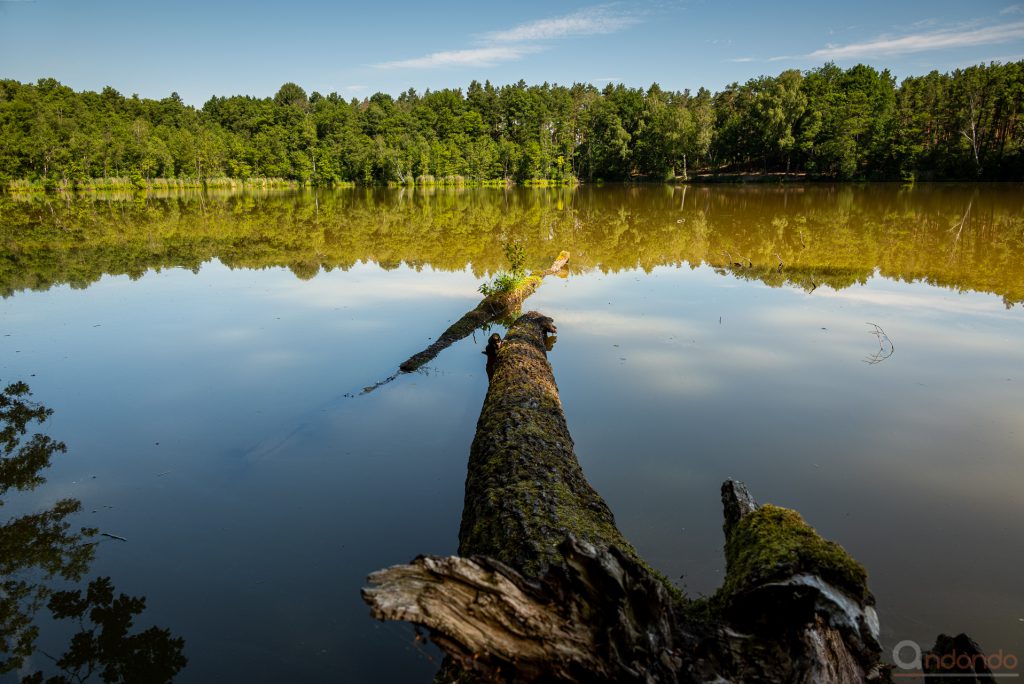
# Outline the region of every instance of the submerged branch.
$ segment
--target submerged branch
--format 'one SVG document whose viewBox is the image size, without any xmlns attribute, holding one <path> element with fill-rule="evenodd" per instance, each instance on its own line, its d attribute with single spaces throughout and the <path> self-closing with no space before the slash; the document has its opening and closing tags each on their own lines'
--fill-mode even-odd
<svg viewBox="0 0 1024 684">
<path fill-rule="evenodd" d="M 413 372 L 433 359 L 442 351 L 456 342 L 470 335 L 474 330 L 518 311 L 524 300 L 535 292 L 544 277 L 557 273 L 565 267 L 570 256 L 567 251 L 563 251 L 547 270 L 528 276 L 519 286 L 508 292 L 494 294 L 486 297 L 475 308 L 464 315 L 447 329 L 431 345 L 407 359 L 400 366 L 401 372 Z"/>
</svg>

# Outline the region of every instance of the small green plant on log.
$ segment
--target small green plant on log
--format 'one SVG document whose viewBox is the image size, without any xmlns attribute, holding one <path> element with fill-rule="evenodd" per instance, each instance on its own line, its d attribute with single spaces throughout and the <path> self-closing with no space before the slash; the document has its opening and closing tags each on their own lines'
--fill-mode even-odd
<svg viewBox="0 0 1024 684">
<path fill-rule="evenodd" d="M 508 271 L 501 271 L 495 275 L 491 282 L 482 284 L 478 289 L 483 295 L 488 297 L 493 295 L 511 292 L 522 284 L 526 280 L 525 266 L 526 256 L 524 247 L 518 241 L 509 241 L 504 246 L 504 253 L 509 266 Z"/>
</svg>

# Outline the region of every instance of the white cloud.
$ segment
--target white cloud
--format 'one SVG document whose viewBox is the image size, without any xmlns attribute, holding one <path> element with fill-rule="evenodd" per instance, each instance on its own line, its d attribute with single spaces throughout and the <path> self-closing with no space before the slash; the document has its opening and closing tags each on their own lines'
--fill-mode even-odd
<svg viewBox="0 0 1024 684">
<path fill-rule="evenodd" d="M 897 37 L 883 37 L 866 42 L 844 45 L 830 46 L 810 53 L 806 57 L 818 59 L 837 59 L 888 56 L 927 51 L 1003 43 L 1024 39 L 1024 22 L 1013 22 L 1007 24 L 967 29 L 945 29 Z"/>
<path fill-rule="evenodd" d="M 601 337 L 622 338 L 631 336 L 641 339 L 659 340 L 676 339 L 680 340 L 698 337 L 701 333 L 701 329 L 690 322 L 666 317 L 625 314 L 597 309 L 582 309 L 561 312 L 557 315 L 556 322 L 585 329 L 590 336 Z"/>
<path fill-rule="evenodd" d="M 1020 14 L 1024 13 L 1024 5 L 1020 4 L 1015 4 L 1005 8 L 1000 11 L 1000 15 Z"/>
<path fill-rule="evenodd" d="M 956 314 L 961 316 L 979 315 L 1010 320 L 1014 318 L 1013 312 L 1007 312 L 1003 303 L 994 295 L 967 296 L 963 295 L 950 295 L 951 289 L 930 287 L 926 290 L 919 292 L 894 291 L 874 288 L 870 289 L 858 287 L 841 290 L 822 289 L 814 294 L 817 296 L 890 309 L 903 309 L 917 312 L 932 311 L 944 314 Z"/>
<path fill-rule="evenodd" d="M 519 60 L 526 55 L 540 51 L 540 47 L 528 45 L 508 45 L 435 52 L 422 57 L 380 63 L 374 66 L 384 69 L 396 69 L 403 68 L 424 69 L 446 67 L 473 66 L 492 66 L 499 63 Z"/>
<path fill-rule="evenodd" d="M 605 7 L 598 6 L 581 10 L 565 16 L 538 20 L 518 25 L 510 29 L 483 34 L 482 47 L 453 50 L 438 51 L 421 57 L 397 60 L 376 64 L 377 69 L 426 69 L 450 67 L 491 66 L 501 63 L 521 60 L 524 56 L 545 50 L 535 42 L 576 36 L 610 34 L 640 22 L 636 16 L 620 12 L 614 12 Z"/>
<path fill-rule="evenodd" d="M 727 61 L 737 63 L 746 63 L 755 61 L 755 58 L 751 57 L 736 57 L 738 58 L 733 58 Z"/>
<path fill-rule="evenodd" d="M 352 267 L 346 272 L 337 271 L 320 274 L 311 280 L 273 291 L 270 296 L 277 301 L 285 301 L 297 308 L 309 309 L 316 308 L 357 310 L 379 305 L 384 302 L 405 301 L 424 299 L 443 299 L 474 301 L 480 299 L 473 291 L 479 281 L 468 271 L 464 271 L 456 278 L 451 273 L 438 277 L 433 269 L 417 271 L 405 265 L 389 272 L 372 263 L 360 263 Z"/>
<path fill-rule="evenodd" d="M 1024 53 L 1015 53 L 1017 54 L 998 55 L 989 58 L 985 61 L 994 62 L 1005 64 L 1016 62 L 1024 60 Z M 964 68 L 976 65 L 978 61 L 972 60 L 965 60 L 955 66 L 962 68 Z"/>
<path fill-rule="evenodd" d="M 522 24 L 507 30 L 485 34 L 485 38 L 489 41 L 501 43 L 518 43 L 532 41 L 547 40 L 582 35 L 602 35 L 616 32 L 640 22 L 637 17 L 621 13 L 614 13 L 603 7 L 595 7 L 581 10 L 565 16 L 538 20 Z"/>
</svg>

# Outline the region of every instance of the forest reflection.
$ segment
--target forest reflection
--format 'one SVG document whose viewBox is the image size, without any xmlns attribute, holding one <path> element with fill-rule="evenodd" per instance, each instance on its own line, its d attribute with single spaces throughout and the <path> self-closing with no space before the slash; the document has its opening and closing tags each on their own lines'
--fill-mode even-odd
<svg viewBox="0 0 1024 684">
<path fill-rule="evenodd" d="M 570 270 L 614 272 L 626 269 L 709 264 L 722 274 L 779 286 L 798 286 L 810 292 L 823 285 L 838 289 L 861 283 L 876 273 L 890 278 L 997 294 L 1008 307 L 1024 300 L 1024 196 L 1018 184 L 936 184 L 905 187 L 894 184 L 785 186 L 622 186 L 543 189 L 400 189 L 362 188 L 334 191 L 273 191 L 258 193 L 184 193 L 172 196 L 54 196 L 19 199 L 0 197 L 0 236 L 7 254 L 0 262 L 0 291 L 5 297 L 26 289 L 42 290 L 62 283 L 84 288 L 106 274 L 140 277 L 148 270 L 175 267 L 195 269 L 214 257 L 232 268 L 288 267 L 298 278 L 309 279 L 322 270 L 347 269 L 360 262 L 373 262 L 388 270 L 403 264 L 449 271 L 470 268 L 479 278 L 504 266 L 502 244 L 512 239 L 522 242 L 534 268 L 544 267 L 561 248 L 573 252 Z"/>
<path fill-rule="evenodd" d="M 86 682 L 93 675 L 106 682 L 169 682 L 186 664 L 183 639 L 174 637 L 168 630 L 156 627 L 133 632 L 133 620 L 145 610 L 145 599 L 117 593 L 110 577 L 98 577 L 81 587 L 95 557 L 98 529 L 74 526 L 83 505 L 75 498 L 63 498 L 45 510 L 6 519 L 0 526 L 0 679 L 18 674 L 23 684 Z M 67 451 L 64 444 L 38 432 L 28 433 L 52 416 L 52 410 L 32 400 L 29 386 L 22 381 L 8 384 L 0 394 L 0 508 L 12 494 L 33 490 L 46 483 L 42 472 L 50 466 L 53 456 Z M 79 627 L 62 655 L 48 654 L 38 647 L 40 636 L 57 621 L 68 621 Z"/>
</svg>

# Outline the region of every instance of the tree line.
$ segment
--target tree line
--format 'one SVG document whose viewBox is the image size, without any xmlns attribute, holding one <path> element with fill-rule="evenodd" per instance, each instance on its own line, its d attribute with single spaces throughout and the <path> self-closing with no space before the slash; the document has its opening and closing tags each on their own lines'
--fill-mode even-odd
<svg viewBox="0 0 1024 684">
<path fill-rule="evenodd" d="M 51 78 L 30 84 L 0 79 L 0 184 L 22 181 L 50 186 L 89 185 L 95 179 L 130 178 L 141 187 L 153 179 L 275 178 L 326 186 L 348 183 L 557 182 L 685 178 L 701 173 L 787 173 L 839 179 L 1016 179 L 1024 177 L 1024 61 L 991 64 L 906 78 L 900 83 L 887 71 L 860 64 L 845 70 L 831 63 L 808 71 L 790 70 L 729 85 L 718 93 L 662 90 L 656 83 L 645 89 L 614 85 L 495 85 L 473 81 L 466 90 L 407 91 L 396 97 L 380 92 L 361 100 L 307 92 L 294 83 L 285 83 L 272 98 L 213 97 L 199 109 L 185 104 L 176 93 L 159 100 L 125 96 L 109 86 L 98 92 L 76 92 Z"/>
</svg>

